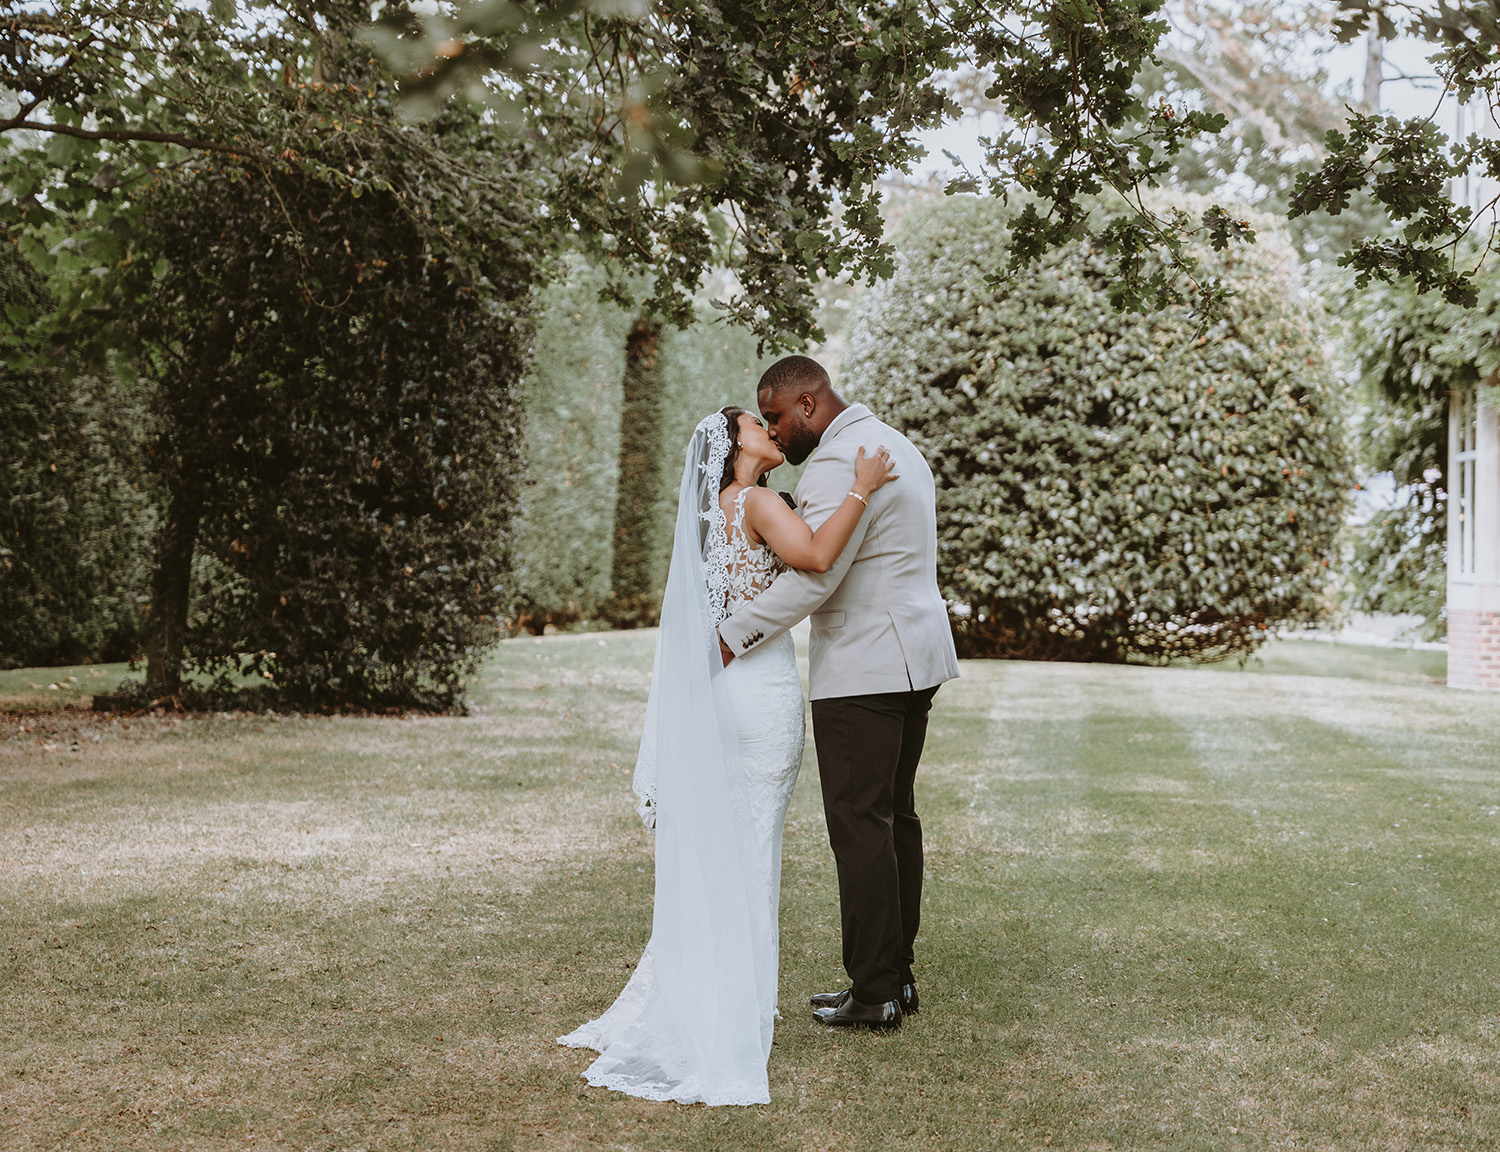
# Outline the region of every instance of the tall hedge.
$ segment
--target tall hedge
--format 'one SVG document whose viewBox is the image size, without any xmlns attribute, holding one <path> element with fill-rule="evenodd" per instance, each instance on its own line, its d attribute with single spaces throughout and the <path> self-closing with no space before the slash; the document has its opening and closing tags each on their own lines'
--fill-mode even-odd
<svg viewBox="0 0 1500 1152">
<path fill-rule="evenodd" d="M 627 339 L 638 315 L 599 297 L 603 275 L 578 263 L 540 295 L 536 347 L 524 390 L 527 480 L 517 535 L 518 625 L 535 629 L 587 620 L 619 627 L 653 623 L 666 576 L 683 451 L 695 425 L 705 414 L 730 403 L 753 408 L 755 384 L 764 365 L 751 334 L 726 324 L 712 308 L 701 307 L 698 320 L 683 330 L 666 323 L 660 330 L 654 375 L 656 392 L 646 398 L 656 424 L 650 436 L 655 463 L 622 510 L 619 485 Z M 615 541 L 622 515 L 637 524 L 629 588 L 614 588 Z M 777 487 L 789 488 L 796 482 L 790 468 L 772 475 Z"/>
<path fill-rule="evenodd" d="M 577 261 L 539 295 L 536 346 L 523 386 L 525 481 L 516 531 L 516 579 L 518 592 L 512 615 L 520 626 L 539 631 L 548 623 L 565 624 L 593 617 L 610 592 L 625 342 L 632 315 L 620 306 L 599 299 L 603 276 Z"/>
<path fill-rule="evenodd" d="M 0 668 L 127 658 L 137 647 L 147 583 L 146 540 L 151 524 L 151 508 L 137 461 L 145 408 L 134 387 L 111 375 L 85 372 L 67 356 L 26 356 L 27 330 L 35 317 L 51 305 L 43 280 L 8 237 L 0 234 L 0 340 L 14 363 L 0 363 Z"/>
<path fill-rule="evenodd" d="M 449 707 L 499 629 L 513 589 L 508 546 L 520 470 L 520 414 L 515 392 L 530 348 L 534 255 L 528 247 L 529 207 L 490 189 L 481 201 L 494 239 L 490 247 L 456 245 L 443 222 L 421 215 L 396 191 L 348 188 L 292 170 L 267 172 L 206 165 L 165 178 L 142 202 L 139 227 L 141 316 L 161 433 L 152 458 L 170 498 L 158 542 L 156 603 L 169 610 L 193 589 L 194 616 L 181 615 L 187 651 L 199 666 L 231 674 L 258 673 L 284 703 L 300 707 Z"/>
<path fill-rule="evenodd" d="M 660 319 L 646 311 L 635 317 L 626 335 L 621 393 L 619 467 L 612 538 L 611 597 L 605 609 L 611 622 L 621 627 L 654 621 L 659 606 L 653 562 L 663 530 L 655 513 L 655 501 L 668 468 L 668 448 L 663 436 L 662 413 L 665 401 L 662 362 L 664 325 Z"/>
<path fill-rule="evenodd" d="M 1323 355 L 1314 304 L 1300 292 L 1296 262 L 1283 236 L 1262 229 L 1256 245 L 1199 254 L 1204 275 L 1217 276 L 1233 290 L 1226 316 L 1204 330 L 1180 307 L 1143 315 L 1116 312 L 1107 297 L 1113 266 L 1106 255 L 1075 243 L 1008 273 L 1004 206 L 987 199 L 955 198 L 915 211 L 898 234 L 898 274 L 867 294 L 851 327 L 844 371 L 845 389 L 908 432 L 932 464 L 939 488 L 939 584 L 954 606 L 954 632 L 968 655 L 1107 661 L 1219 658 L 1252 650 L 1277 627 L 1317 622 L 1329 609 L 1327 591 L 1351 484 L 1342 397 Z"/>
</svg>

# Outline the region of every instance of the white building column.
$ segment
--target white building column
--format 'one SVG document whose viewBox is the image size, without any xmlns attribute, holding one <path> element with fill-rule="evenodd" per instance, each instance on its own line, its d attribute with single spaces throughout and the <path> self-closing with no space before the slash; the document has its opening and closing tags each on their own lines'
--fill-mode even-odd
<svg viewBox="0 0 1500 1152">
<path fill-rule="evenodd" d="M 1475 389 L 1454 393 L 1450 399 L 1447 558 L 1448 686 L 1459 688 L 1500 690 L 1500 413 L 1493 406 L 1478 402 Z"/>
</svg>

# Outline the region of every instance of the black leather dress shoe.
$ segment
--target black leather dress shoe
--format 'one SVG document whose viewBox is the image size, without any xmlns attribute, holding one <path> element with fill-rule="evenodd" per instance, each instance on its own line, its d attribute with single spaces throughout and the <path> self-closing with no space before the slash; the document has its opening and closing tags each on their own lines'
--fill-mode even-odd
<svg viewBox="0 0 1500 1152">
<path fill-rule="evenodd" d="M 852 993 L 852 989 L 846 989 L 842 991 L 814 994 L 808 1000 L 814 1009 L 826 1008 L 836 1009 L 849 999 Z"/>
<path fill-rule="evenodd" d="M 813 994 L 808 1001 L 815 1009 L 824 1008 L 836 1009 L 844 1004 L 852 995 L 852 989 L 846 989 L 840 992 Z M 918 992 L 914 983 L 902 985 L 899 996 L 903 1017 L 918 1014 L 920 1004 Z"/>
<path fill-rule="evenodd" d="M 836 1008 L 823 1007 L 815 1010 L 814 1015 L 819 1022 L 831 1027 L 867 1028 L 877 1030 L 892 1030 L 900 1027 L 903 1018 L 899 1000 L 892 1000 L 873 1006 L 861 1004 L 850 996 Z"/>
</svg>

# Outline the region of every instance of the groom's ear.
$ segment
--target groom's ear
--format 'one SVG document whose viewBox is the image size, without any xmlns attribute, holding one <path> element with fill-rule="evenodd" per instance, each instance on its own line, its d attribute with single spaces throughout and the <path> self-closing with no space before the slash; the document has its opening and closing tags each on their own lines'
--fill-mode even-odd
<svg viewBox="0 0 1500 1152">
<path fill-rule="evenodd" d="M 803 393 L 798 399 L 797 403 L 803 409 L 805 417 L 811 417 L 816 407 L 816 398 L 810 393 Z"/>
</svg>

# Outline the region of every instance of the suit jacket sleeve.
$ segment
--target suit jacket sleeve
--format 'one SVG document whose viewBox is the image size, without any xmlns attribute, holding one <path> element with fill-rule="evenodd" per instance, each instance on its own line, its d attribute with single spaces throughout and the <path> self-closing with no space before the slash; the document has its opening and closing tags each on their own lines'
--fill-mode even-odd
<svg viewBox="0 0 1500 1152">
<path fill-rule="evenodd" d="M 827 572 L 821 574 L 792 570 L 783 573 L 763 592 L 720 624 L 720 635 L 736 657 L 749 652 L 792 626 L 818 608 L 837 589 L 857 555 L 869 527 L 876 514 L 882 489 L 870 496 L 869 508 L 863 513 L 850 540 Z M 830 517 L 851 491 L 854 479 L 852 463 L 835 453 L 810 461 L 797 490 L 803 504 L 803 516 L 814 530 Z"/>
</svg>

